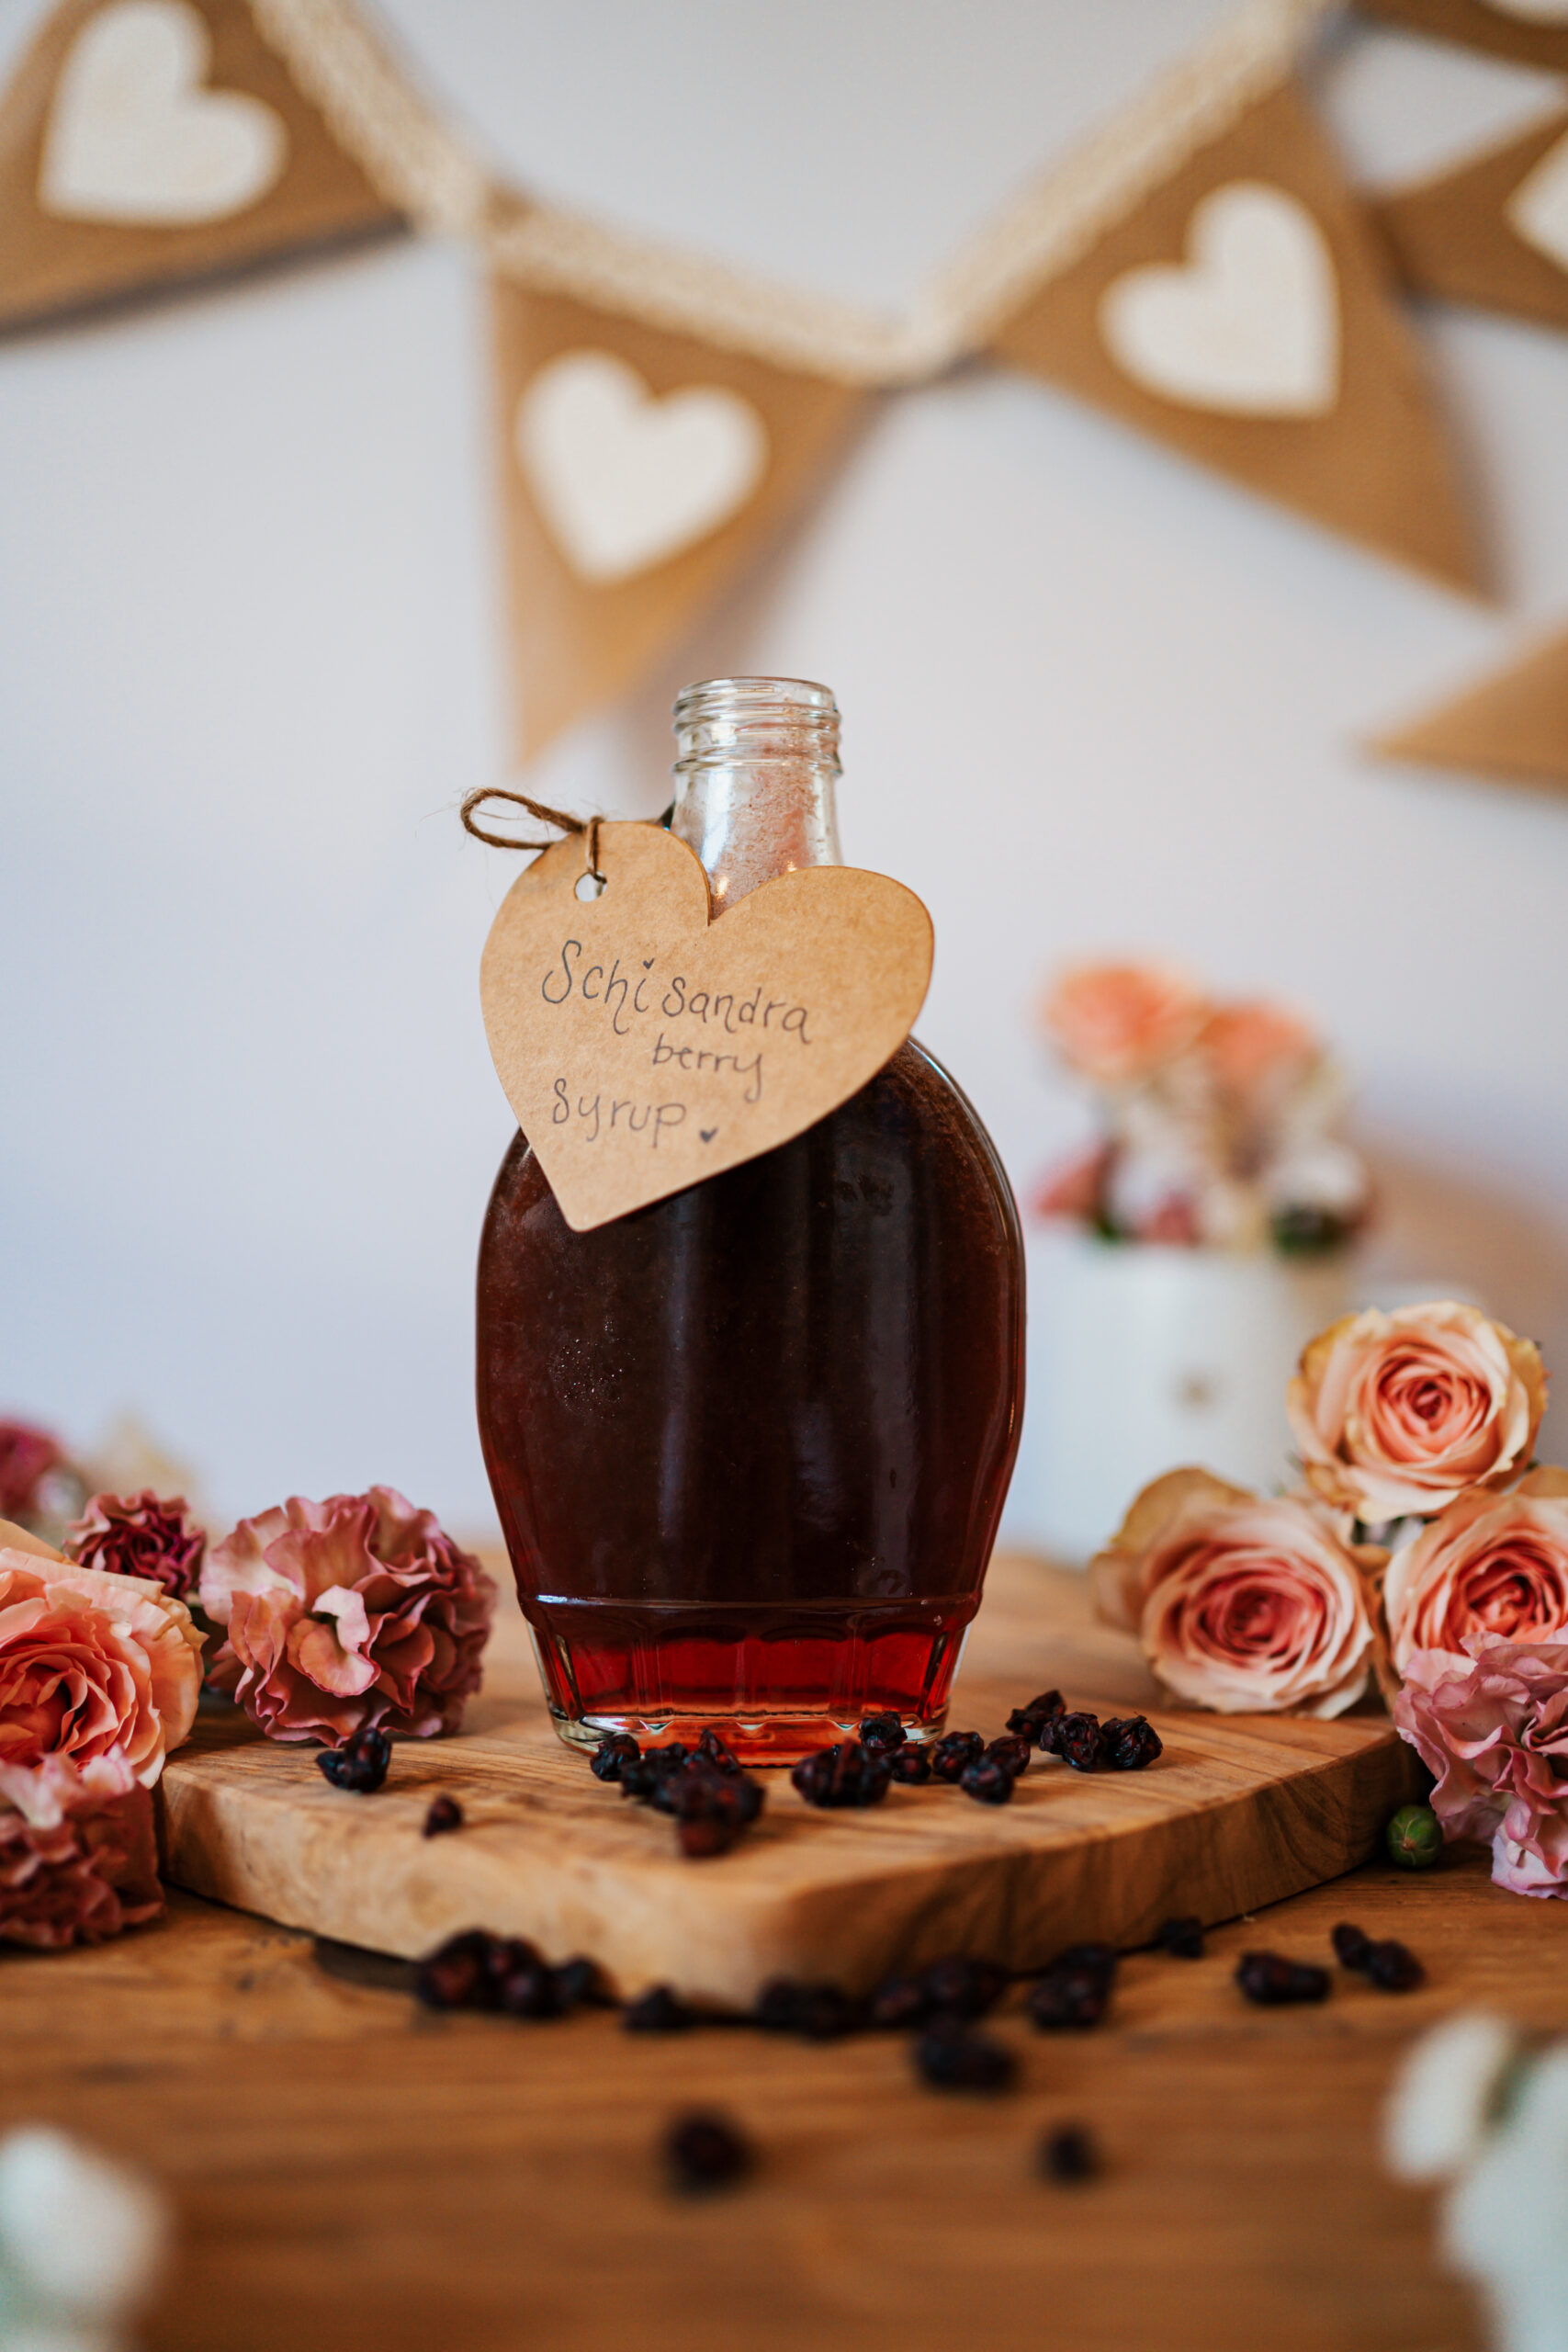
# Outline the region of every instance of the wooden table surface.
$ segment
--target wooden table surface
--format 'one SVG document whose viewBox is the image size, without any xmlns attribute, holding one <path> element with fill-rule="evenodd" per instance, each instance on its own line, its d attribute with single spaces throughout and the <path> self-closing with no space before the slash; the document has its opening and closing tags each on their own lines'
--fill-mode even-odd
<svg viewBox="0 0 1568 2352">
<path fill-rule="evenodd" d="M 321 1969 L 309 1938 L 175 1892 L 165 1921 L 92 1952 L 0 1957 L 0 2124 L 53 2121 L 153 2170 L 178 2214 L 177 2256 L 143 2338 L 149 2352 L 506 2352 L 554 2343 L 578 2352 L 911 2346 L 989 2352 L 1009 2341 L 1122 2352 L 1466 2352 L 1482 2342 L 1467 2294 L 1433 2267 L 1428 2199 L 1389 2183 L 1377 2158 L 1378 2116 L 1397 2055 L 1420 2029 L 1461 2006 L 1491 2005 L 1540 2031 L 1568 2031 L 1568 1905 L 1513 1898 L 1491 1888 L 1483 1855 L 1454 1855 L 1418 1876 L 1380 1863 L 1213 1932 L 1199 1962 L 1143 1953 L 1123 1961 L 1107 2022 L 1085 2035 L 1040 2035 L 1010 1999 L 993 2028 L 1019 2054 L 1021 2086 L 996 2099 L 935 2093 L 916 2084 L 903 2038 L 879 2035 L 814 2046 L 730 2027 L 665 2039 L 629 2036 L 604 2011 L 546 2025 L 419 2013 L 406 1994 L 343 1981 Z M 1427 1964 L 1422 1991 L 1391 1996 L 1339 1972 L 1324 2007 L 1268 2012 L 1247 2006 L 1230 1980 L 1238 1953 L 1256 1945 L 1325 1962 L 1329 1929 L 1342 1917 L 1405 1940 Z M 756 2176 L 730 2193 L 690 2202 L 664 2187 L 656 2147 L 668 2119 L 696 2103 L 728 2109 L 759 2148 Z M 1042 2132 L 1067 2120 L 1089 2126 L 1105 2154 L 1103 2176 L 1077 2188 L 1051 2185 L 1034 2168 Z"/>
</svg>

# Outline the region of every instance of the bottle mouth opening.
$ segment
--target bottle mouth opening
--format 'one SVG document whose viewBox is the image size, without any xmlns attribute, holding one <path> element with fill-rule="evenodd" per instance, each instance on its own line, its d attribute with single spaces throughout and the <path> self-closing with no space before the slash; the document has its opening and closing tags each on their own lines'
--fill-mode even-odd
<svg viewBox="0 0 1568 2352">
<path fill-rule="evenodd" d="M 747 677 L 698 681 L 680 693 L 673 708 L 673 724 L 679 750 L 673 772 L 682 778 L 716 766 L 773 759 L 804 761 L 840 774 L 838 751 L 840 715 L 831 689 L 812 681 L 791 678 Z"/>
</svg>

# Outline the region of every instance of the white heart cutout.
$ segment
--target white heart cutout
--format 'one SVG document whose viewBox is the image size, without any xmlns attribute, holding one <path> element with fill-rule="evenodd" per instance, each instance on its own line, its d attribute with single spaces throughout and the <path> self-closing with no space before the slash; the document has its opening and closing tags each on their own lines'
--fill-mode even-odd
<svg viewBox="0 0 1568 2352">
<path fill-rule="evenodd" d="M 1286 191 L 1266 183 L 1235 180 L 1213 190 L 1194 209 L 1189 223 L 1185 263 L 1143 266 L 1113 279 L 1101 295 L 1098 324 L 1115 364 L 1144 389 L 1185 405 L 1242 416 L 1311 417 L 1330 412 L 1337 400 L 1339 381 L 1339 303 L 1337 274 L 1329 244 L 1311 210 Z"/>
<path fill-rule="evenodd" d="M 539 368 L 519 401 L 515 423 L 516 450 L 546 525 L 580 578 L 602 585 L 623 580 L 657 565 L 716 529 L 745 503 L 766 469 L 769 436 L 752 403 L 728 389 L 697 385 L 657 398 L 636 369 L 613 352 L 585 349 L 564 353 Z"/>
<path fill-rule="evenodd" d="M 1522 239 L 1558 266 L 1568 270 L 1568 139 L 1567 135 L 1553 145 L 1514 190 L 1503 209 L 1510 225 Z"/>
<path fill-rule="evenodd" d="M 274 108 L 249 94 L 204 89 L 212 43 L 206 18 L 186 0 L 115 0 L 85 25 L 65 59 L 54 90 L 39 172 L 38 199 L 41 209 L 59 217 L 133 225 L 174 227 L 226 219 L 249 208 L 275 185 L 288 163 L 288 132 Z"/>
<path fill-rule="evenodd" d="M 1527 24 L 1568 25 L 1568 0 L 1483 0 L 1483 4 L 1496 13 Z"/>
</svg>

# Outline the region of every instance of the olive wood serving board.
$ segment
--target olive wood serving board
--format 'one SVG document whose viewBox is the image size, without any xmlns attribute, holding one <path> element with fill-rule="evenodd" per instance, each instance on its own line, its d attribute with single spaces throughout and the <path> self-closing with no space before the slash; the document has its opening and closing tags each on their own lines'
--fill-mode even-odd
<svg viewBox="0 0 1568 2352">
<path fill-rule="evenodd" d="M 1163 1757 L 1143 1773 L 1079 1775 L 1055 1759 L 1035 1758 L 1007 1806 L 981 1806 L 952 1787 L 897 1788 L 863 1813 L 809 1810 L 779 1770 L 763 1773 L 769 1802 L 758 1825 L 728 1856 L 688 1862 L 676 1852 L 672 1823 L 600 1782 L 551 1730 L 522 1624 L 506 1605 L 487 1657 L 487 1683 L 457 1738 L 396 1744 L 387 1785 L 372 1798 L 332 1790 L 315 1767 L 315 1750 L 265 1743 L 243 1718 L 208 1718 L 166 1768 L 160 1789 L 165 1875 L 201 1894 L 340 1941 L 415 1957 L 469 1926 L 531 1938 L 552 1961 L 590 1953 L 623 1997 L 664 1982 L 694 1999 L 741 2007 L 775 1973 L 828 1980 L 862 1991 L 896 1970 L 958 1951 L 1028 1969 L 1079 1938 L 1136 1946 L 1174 1913 L 1225 1920 L 1339 1875 L 1372 1853 L 1389 1812 L 1420 1792 L 1419 1768 L 1381 1713 L 1326 1722 L 1158 1710 L 1134 1643 L 1093 1623 L 1081 1577 L 1007 1555 L 995 1560 L 949 1714 L 950 1726 L 999 1734 L 1009 1709 L 1050 1685 L 1101 1713 L 1147 1711 L 1166 1743 Z M 420 1832 L 431 1798 L 445 1792 L 461 1802 L 464 1827 L 427 1840 Z"/>
</svg>

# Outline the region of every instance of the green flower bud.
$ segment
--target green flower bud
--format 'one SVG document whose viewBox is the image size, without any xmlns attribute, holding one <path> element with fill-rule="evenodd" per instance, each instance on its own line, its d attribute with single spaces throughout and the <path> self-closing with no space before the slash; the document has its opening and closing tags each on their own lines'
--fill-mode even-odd
<svg viewBox="0 0 1568 2352">
<path fill-rule="evenodd" d="M 1387 1852 L 1394 1863 L 1405 1869 L 1424 1869 L 1434 1863 L 1441 1853 L 1444 1835 L 1434 1811 L 1427 1804 L 1408 1804 L 1397 1810 L 1388 1822 L 1384 1835 Z"/>
</svg>

